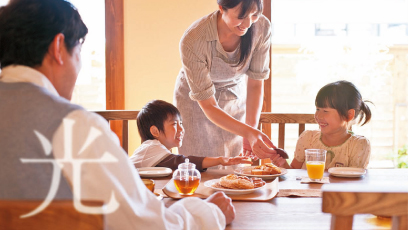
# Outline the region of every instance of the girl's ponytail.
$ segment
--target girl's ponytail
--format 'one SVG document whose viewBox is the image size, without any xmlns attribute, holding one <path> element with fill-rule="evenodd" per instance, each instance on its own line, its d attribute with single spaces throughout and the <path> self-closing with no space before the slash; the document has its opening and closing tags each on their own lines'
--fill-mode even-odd
<svg viewBox="0 0 408 230">
<path fill-rule="evenodd" d="M 367 100 L 363 101 L 362 100 L 360 107 L 360 117 L 359 122 L 360 124 L 363 119 L 364 116 L 364 123 L 360 126 L 362 126 L 369 122 L 371 119 L 372 114 L 370 109 L 366 103 L 368 102 L 372 104 L 374 104 L 370 101 Z"/>
</svg>

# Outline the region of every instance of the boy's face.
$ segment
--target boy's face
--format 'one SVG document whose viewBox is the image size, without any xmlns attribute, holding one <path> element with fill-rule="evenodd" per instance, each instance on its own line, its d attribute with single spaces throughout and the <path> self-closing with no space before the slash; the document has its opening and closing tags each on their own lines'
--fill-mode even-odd
<svg viewBox="0 0 408 230">
<path fill-rule="evenodd" d="M 177 147 L 181 147 L 184 134 L 184 129 L 182 125 L 182 122 L 178 116 L 168 116 L 168 119 L 163 123 L 164 132 L 160 132 L 158 138 L 157 138 L 166 148 L 170 150 L 172 148 Z"/>
</svg>

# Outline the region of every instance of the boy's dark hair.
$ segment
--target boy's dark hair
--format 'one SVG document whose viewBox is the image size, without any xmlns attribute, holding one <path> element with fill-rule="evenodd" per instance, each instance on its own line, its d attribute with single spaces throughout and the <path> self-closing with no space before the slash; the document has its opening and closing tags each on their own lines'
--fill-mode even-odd
<svg viewBox="0 0 408 230">
<path fill-rule="evenodd" d="M 342 80 L 336 82 L 330 83 L 321 88 L 318 93 L 315 100 L 315 106 L 318 107 L 323 108 L 327 107 L 336 109 L 342 118 L 347 119 L 348 117 L 348 110 L 353 109 L 355 110 L 355 114 L 354 119 L 361 115 L 358 123 L 362 122 L 364 116 L 364 122 L 362 126 L 370 121 L 371 117 L 371 111 L 365 102 L 373 103 L 367 100 L 363 101 L 360 93 L 354 84 L 350 82 Z"/>
<path fill-rule="evenodd" d="M 65 46 L 70 53 L 74 47 L 83 41 L 88 31 L 77 10 L 72 4 L 64 0 L 11 0 L 9 4 L 0 8 L 0 67 L 1 69 L 9 65 L 23 65 L 31 67 L 40 66 L 48 50 L 50 44 L 58 33 L 64 34 L 65 38 Z"/>
<path fill-rule="evenodd" d="M 138 114 L 137 119 L 137 123 L 138 131 L 142 141 L 143 142 L 147 140 L 154 140 L 154 138 L 150 131 L 150 126 L 156 126 L 160 132 L 164 132 L 164 122 L 170 117 L 176 116 L 181 117 L 179 110 L 173 105 L 167 102 L 160 100 L 154 100 L 147 103 L 141 110 Z"/>
<path fill-rule="evenodd" d="M 263 11 L 263 0 L 217 0 L 218 5 L 222 7 L 224 11 L 235 7 L 241 3 L 242 3 L 242 6 L 241 11 L 239 15 L 239 18 L 245 18 L 254 5 L 258 6 L 257 7 L 258 12 L 262 13 Z M 240 50 L 240 56 L 238 64 L 236 66 L 244 65 L 249 57 L 251 52 L 252 47 L 253 33 L 253 28 L 252 26 L 247 30 L 246 34 L 241 37 Z"/>
</svg>

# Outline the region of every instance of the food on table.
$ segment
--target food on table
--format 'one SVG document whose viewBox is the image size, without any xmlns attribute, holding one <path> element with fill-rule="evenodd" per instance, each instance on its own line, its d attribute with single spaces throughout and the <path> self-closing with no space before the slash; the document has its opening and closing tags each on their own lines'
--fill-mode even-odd
<svg viewBox="0 0 408 230">
<path fill-rule="evenodd" d="M 280 168 L 271 163 L 267 163 L 264 165 L 262 165 L 254 167 L 251 171 L 251 175 L 267 175 L 280 174 L 282 173 Z"/>
<path fill-rule="evenodd" d="M 212 185 L 212 186 L 216 188 L 233 189 L 252 189 L 264 186 L 267 183 L 260 178 L 249 178 L 245 176 L 238 176 L 234 174 L 230 174 L 228 175 L 220 178 L 219 182 Z"/>
<path fill-rule="evenodd" d="M 255 188 L 262 187 L 267 183 L 260 178 L 254 177 L 252 178 L 251 179 L 253 183 Z"/>
</svg>

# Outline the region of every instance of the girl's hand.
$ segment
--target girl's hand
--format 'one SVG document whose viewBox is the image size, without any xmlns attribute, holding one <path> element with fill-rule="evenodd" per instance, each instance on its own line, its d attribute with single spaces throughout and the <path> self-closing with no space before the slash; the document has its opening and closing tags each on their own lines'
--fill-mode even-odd
<svg viewBox="0 0 408 230">
<path fill-rule="evenodd" d="M 252 164 L 252 160 L 250 158 L 243 156 L 239 156 L 235 157 L 219 157 L 219 161 L 221 165 L 226 166 L 240 164 Z"/>
</svg>

